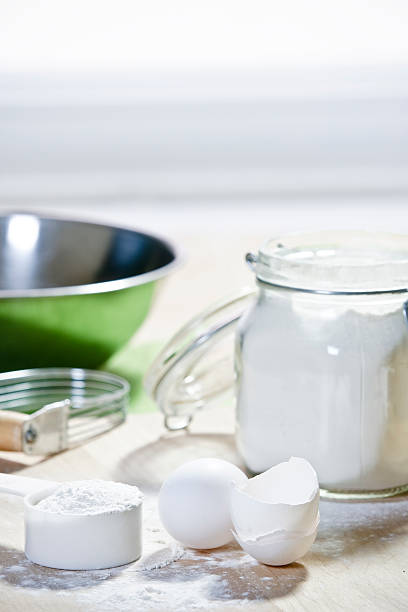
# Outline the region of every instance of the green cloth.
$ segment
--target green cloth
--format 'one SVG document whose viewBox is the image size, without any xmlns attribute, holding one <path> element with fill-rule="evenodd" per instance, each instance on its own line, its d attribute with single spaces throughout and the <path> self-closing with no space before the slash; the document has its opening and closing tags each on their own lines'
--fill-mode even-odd
<svg viewBox="0 0 408 612">
<path fill-rule="evenodd" d="M 153 400 L 147 395 L 143 387 L 143 377 L 154 359 L 163 346 L 161 342 L 151 342 L 138 345 L 129 344 L 111 357 L 100 369 L 116 374 L 128 380 L 131 386 L 129 412 L 148 412 L 156 410 L 157 407 Z"/>
</svg>

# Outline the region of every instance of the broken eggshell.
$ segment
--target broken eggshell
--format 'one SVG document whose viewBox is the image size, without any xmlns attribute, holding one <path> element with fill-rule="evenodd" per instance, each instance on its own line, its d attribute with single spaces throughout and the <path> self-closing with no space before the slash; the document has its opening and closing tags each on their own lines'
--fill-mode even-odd
<svg viewBox="0 0 408 612">
<path fill-rule="evenodd" d="M 246 552 L 258 561 L 267 565 L 278 566 L 286 565 L 296 561 L 305 555 L 312 545 L 316 537 L 320 518 L 318 513 L 315 520 L 309 530 L 305 532 L 299 531 L 294 531 L 280 530 L 251 539 L 247 539 L 240 537 L 235 531 L 233 533 L 237 541 L 243 549 Z"/>
<path fill-rule="evenodd" d="M 319 486 L 316 472 L 307 460 L 301 458 L 293 457 L 288 461 L 278 464 L 265 472 L 246 481 L 232 485 L 230 502 L 231 506 L 231 517 L 235 531 L 240 539 L 249 541 L 266 535 L 284 531 L 309 533 L 317 517 L 319 504 Z"/>
</svg>

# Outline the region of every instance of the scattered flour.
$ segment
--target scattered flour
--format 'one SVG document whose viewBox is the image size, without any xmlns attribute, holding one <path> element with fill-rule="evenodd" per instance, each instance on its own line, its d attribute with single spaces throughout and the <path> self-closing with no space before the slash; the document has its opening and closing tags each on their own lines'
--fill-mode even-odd
<svg viewBox="0 0 408 612">
<path fill-rule="evenodd" d="M 157 514 L 155 498 L 146 498 L 144 505 L 144 552 L 141 561 L 121 567 L 106 570 L 84 571 L 53 570 L 30 563 L 20 550 L 0 548 L 0 589 L 12 588 L 16 609 L 21 609 L 30 595 L 30 610 L 40 610 L 45 598 L 63 610 L 76 610 L 85 609 L 89 612 L 132 612 L 136 610 L 165 612 L 188 612 L 196 610 L 245 609 L 255 601 L 268 605 L 281 604 L 279 598 L 284 598 L 297 589 L 306 581 L 316 559 L 319 564 L 341 558 L 343 564 L 351 564 L 355 554 L 365 554 L 371 550 L 376 551 L 378 546 L 396 547 L 407 527 L 408 498 L 381 503 L 352 503 L 322 502 L 320 527 L 318 537 L 309 554 L 298 563 L 282 568 L 269 567 L 259 564 L 234 544 L 207 552 L 185 549 L 173 541 L 162 528 Z"/>
<path fill-rule="evenodd" d="M 137 609 L 147 610 L 188 612 L 192 610 L 207 610 L 211 600 L 211 607 L 224 606 L 234 602 L 235 606 L 244 605 L 252 599 L 266 599 L 271 586 L 259 580 L 261 576 L 270 576 L 271 568 L 260 566 L 234 543 L 213 551 L 203 552 L 184 548 L 172 539 L 163 528 L 158 517 L 156 498 L 147 498 L 144 502 L 143 556 L 139 561 L 125 566 L 105 570 L 79 571 L 56 570 L 36 565 L 27 560 L 22 551 L 0 549 L 0 584 L 9 583 L 15 588 L 27 591 L 34 597 L 54 596 L 57 592 L 61 606 L 66 601 L 72 609 L 84 607 L 88 612 L 133 612 Z M 290 573 L 299 572 L 299 568 L 293 568 Z M 35 598 L 31 604 L 35 610 Z M 249 596 L 241 594 L 249 592 Z"/>
<path fill-rule="evenodd" d="M 47 512 L 70 515 L 93 515 L 97 514 L 119 512 L 133 509 L 142 503 L 143 495 L 137 487 L 122 483 L 100 480 L 82 480 L 64 483 L 59 487 L 50 495 L 39 502 L 36 506 L 40 509 Z"/>
</svg>

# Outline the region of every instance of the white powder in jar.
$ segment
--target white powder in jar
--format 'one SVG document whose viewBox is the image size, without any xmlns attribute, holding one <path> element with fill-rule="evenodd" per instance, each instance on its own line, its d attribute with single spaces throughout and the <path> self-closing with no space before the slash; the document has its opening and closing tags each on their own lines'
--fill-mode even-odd
<svg viewBox="0 0 408 612">
<path fill-rule="evenodd" d="M 36 506 L 39 509 L 48 512 L 66 515 L 93 515 L 107 513 L 121 512 L 133 509 L 141 504 L 144 497 L 137 487 L 117 482 L 98 480 L 83 480 L 69 482 L 62 484 L 50 495 L 41 500 Z"/>
<path fill-rule="evenodd" d="M 338 296 L 314 296 L 300 292 L 272 290 L 264 288 L 260 300 L 241 321 L 237 345 L 238 394 L 237 411 L 239 447 L 247 465 L 253 472 L 261 472 L 293 455 L 307 458 L 315 468 L 322 486 L 336 489 L 377 490 L 404 485 L 408 482 L 408 331 L 401 296 L 344 297 Z"/>
</svg>

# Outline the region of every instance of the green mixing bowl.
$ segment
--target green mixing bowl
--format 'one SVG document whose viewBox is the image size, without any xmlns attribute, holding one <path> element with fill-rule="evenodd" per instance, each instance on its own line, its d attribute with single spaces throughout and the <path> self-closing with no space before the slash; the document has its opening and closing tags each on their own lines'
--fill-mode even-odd
<svg viewBox="0 0 408 612">
<path fill-rule="evenodd" d="M 77 221 L 47 218 L 34 214 L 18 213 L 0 216 L 0 371 L 37 367 L 58 366 L 94 368 L 99 366 L 127 342 L 143 322 L 150 308 L 157 282 L 174 268 L 179 258 L 173 245 L 164 240 L 148 234 L 128 229 Z"/>
</svg>

